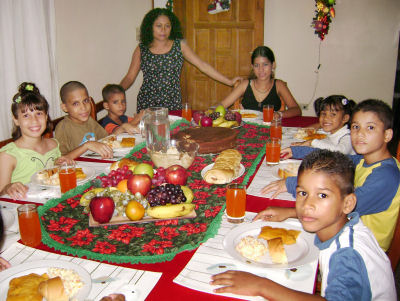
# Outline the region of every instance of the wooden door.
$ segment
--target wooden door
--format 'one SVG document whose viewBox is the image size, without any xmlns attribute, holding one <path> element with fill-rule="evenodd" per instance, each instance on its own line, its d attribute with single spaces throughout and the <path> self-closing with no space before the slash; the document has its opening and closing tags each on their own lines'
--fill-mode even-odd
<svg viewBox="0 0 400 301">
<path fill-rule="evenodd" d="M 263 45 L 264 25 L 264 0 L 232 0 L 229 11 L 213 14 L 207 12 L 208 0 L 174 0 L 174 12 L 182 23 L 185 38 L 188 44 L 201 59 L 207 62 L 220 72 L 230 78 L 237 76 L 247 78 L 250 72 L 251 52 L 258 46 Z M 232 88 L 211 79 L 189 63 L 185 61 L 181 78 L 182 94 L 183 100 L 191 103 L 194 109 L 205 109 L 220 102 L 225 96 L 229 94 Z"/>
</svg>

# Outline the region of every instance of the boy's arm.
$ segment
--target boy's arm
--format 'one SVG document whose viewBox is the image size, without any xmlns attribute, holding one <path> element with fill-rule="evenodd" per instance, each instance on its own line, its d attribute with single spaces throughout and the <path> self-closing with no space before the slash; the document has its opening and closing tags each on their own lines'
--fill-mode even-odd
<svg viewBox="0 0 400 301">
<path fill-rule="evenodd" d="M 315 148 L 307 146 L 291 146 L 291 147 L 293 158 L 301 159 L 305 157 L 307 155 L 315 150 Z"/>
<path fill-rule="evenodd" d="M 103 143 L 94 141 L 89 141 L 79 146 L 64 156 L 71 159 L 75 159 L 80 156 L 88 150 L 90 150 L 99 154 L 103 159 L 108 158 L 112 158 L 113 156 L 113 150 L 107 145 Z"/>
</svg>

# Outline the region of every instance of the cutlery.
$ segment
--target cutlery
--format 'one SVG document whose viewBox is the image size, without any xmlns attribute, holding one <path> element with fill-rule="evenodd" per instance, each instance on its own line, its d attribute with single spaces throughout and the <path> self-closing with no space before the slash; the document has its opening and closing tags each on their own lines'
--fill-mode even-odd
<svg viewBox="0 0 400 301">
<path fill-rule="evenodd" d="M 116 278 L 108 276 L 102 276 L 92 279 L 92 283 L 105 283 L 112 282 L 118 280 L 118 278 Z"/>
</svg>

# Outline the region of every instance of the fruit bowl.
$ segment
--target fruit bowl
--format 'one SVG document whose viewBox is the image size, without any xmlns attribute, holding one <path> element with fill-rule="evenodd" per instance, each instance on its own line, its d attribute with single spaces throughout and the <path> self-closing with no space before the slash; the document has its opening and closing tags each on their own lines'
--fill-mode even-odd
<svg viewBox="0 0 400 301">
<path fill-rule="evenodd" d="M 168 148 L 165 152 L 165 150 L 156 149 L 156 146 L 152 145 L 148 146 L 148 151 L 151 159 L 157 168 L 160 167 L 167 168 L 173 165 L 180 165 L 186 169 L 191 166 L 197 154 L 199 147 L 197 143 L 193 142 L 189 142 L 177 140 L 171 140 Z"/>
</svg>

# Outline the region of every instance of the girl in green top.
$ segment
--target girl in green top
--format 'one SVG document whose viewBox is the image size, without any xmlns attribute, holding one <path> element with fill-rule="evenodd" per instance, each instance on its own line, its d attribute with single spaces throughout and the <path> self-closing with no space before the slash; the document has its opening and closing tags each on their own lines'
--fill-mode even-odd
<svg viewBox="0 0 400 301">
<path fill-rule="evenodd" d="M 54 139 L 45 138 L 43 135 L 47 132 L 51 131 L 51 121 L 48 115 L 48 104 L 46 100 L 40 93 L 35 84 L 23 82 L 19 87 L 19 91 L 13 98 L 11 109 L 13 115 L 14 129 L 12 135 L 14 141 L 0 149 L 0 165 L 2 169 L 0 175 L 0 194 L 7 194 L 14 199 L 21 199 L 25 198 L 28 188 L 25 184 L 29 182 L 33 174 L 40 170 L 50 167 L 54 165 L 73 160 L 67 157 L 61 157 L 58 142 Z"/>
</svg>

